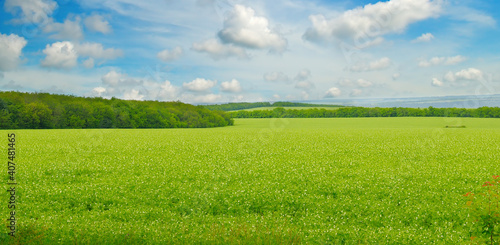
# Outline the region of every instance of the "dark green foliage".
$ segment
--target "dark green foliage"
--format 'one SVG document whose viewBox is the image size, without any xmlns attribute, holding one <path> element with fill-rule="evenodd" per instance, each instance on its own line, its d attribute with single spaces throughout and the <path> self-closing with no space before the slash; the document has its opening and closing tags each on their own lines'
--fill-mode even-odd
<svg viewBox="0 0 500 245">
<path fill-rule="evenodd" d="M 40 129 L 63 128 L 184 128 L 188 127 L 195 128 L 216 127 L 233 125 L 233 119 L 223 111 L 211 111 L 203 107 L 176 102 L 140 101 L 129 101 L 113 98 L 109 100 L 101 98 L 90 98 L 40 93 L 0 92 L 0 129 Z"/>
<path fill-rule="evenodd" d="M 399 107 L 387 108 L 343 107 L 335 110 L 319 109 L 286 109 L 279 107 L 272 110 L 236 111 L 228 113 L 234 118 L 342 118 L 365 117 L 465 117 L 488 118 L 500 118 L 500 107 L 483 107 L 475 109 L 457 108 L 436 108 L 432 107 L 420 109 L 421 108 L 403 108 Z"/>
</svg>

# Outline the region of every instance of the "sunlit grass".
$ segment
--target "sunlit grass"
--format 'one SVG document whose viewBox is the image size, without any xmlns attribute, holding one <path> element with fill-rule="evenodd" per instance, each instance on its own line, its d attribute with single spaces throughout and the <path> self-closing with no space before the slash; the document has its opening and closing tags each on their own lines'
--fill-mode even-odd
<svg viewBox="0 0 500 245">
<path fill-rule="evenodd" d="M 497 119 L 451 118 L 361 118 L 357 119 L 237 119 L 233 127 L 204 129 L 64 130 L 15 130 L 18 142 L 18 213 L 19 227 L 31 228 L 41 243 L 115 244 L 202 243 L 222 244 L 299 243 L 428 244 L 432 243 L 457 244 L 468 238 L 470 229 L 467 223 L 464 194 L 479 189 L 483 181 L 499 171 L 500 153 L 500 124 Z M 465 125 L 467 128 L 445 128 L 446 125 Z M 2 217 L 6 217 L 7 209 L 2 209 Z M 7 192 L 1 198 L 7 202 Z"/>
</svg>

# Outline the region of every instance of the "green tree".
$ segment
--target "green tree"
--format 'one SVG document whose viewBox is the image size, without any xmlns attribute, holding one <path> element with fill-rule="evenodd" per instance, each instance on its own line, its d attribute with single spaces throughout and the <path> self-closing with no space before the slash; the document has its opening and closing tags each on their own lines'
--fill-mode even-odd
<svg viewBox="0 0 500 245">
<path fill-rule="evenodd" d="M 38 129 L 48 129 L 54 127 L 52 115 L 52 111 L 50 110 L 48 106 L 40 102 L 33 102 L 26 105 L 22 114 L 23 120 L 23 128 Z"/>
<path fill-rule="evenodd" d="M 10 117 L 12 117 L 11 116 L 7 109 L 1 109 L 0 112 L 0 129 L 11 129 L 13 128 L 13 124 Z"/>
<path fill-rule="evenodd" d="M 111 128 L 115 127 L 115 120 L 116 122 L 115 114 L 111 106 L 105 104 L 100 102 L 96 103 L 94 103 L 93 106 L 92 116 L 95 120 L 92 126 L 94 128 Z"/>
<path fill-rule="evenodd" d="M 75 101 L 65 105 L 65 116 L 64 114 L 65 123 L 64 127 L 67 128 L 86 128 L 87 121 L 93 121 L 93 120 L 90 116 L 90 106 L 86 104 L 81 101 Z"/>
</svg>

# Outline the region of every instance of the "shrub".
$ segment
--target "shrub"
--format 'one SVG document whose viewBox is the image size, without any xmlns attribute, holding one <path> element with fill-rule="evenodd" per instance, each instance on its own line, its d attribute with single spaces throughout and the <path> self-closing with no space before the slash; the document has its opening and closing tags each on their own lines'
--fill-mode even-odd
<svg viewBox="0 0 500 245">
<path fill-rule="evenodd" d="M 470 211 L 470 216 L 474 225 L 472 228 L 471 240 L 473 243 L 484 244 L 499 244 L 500 228 L 500 176 L 497 175 L 490 181 L 485 182 L 482 186 L 484 190 L 483 192 L 475 194 L 470 192 L 464 195 L 468 198 L 467 204 L 466 204 Z"/>
</svg>

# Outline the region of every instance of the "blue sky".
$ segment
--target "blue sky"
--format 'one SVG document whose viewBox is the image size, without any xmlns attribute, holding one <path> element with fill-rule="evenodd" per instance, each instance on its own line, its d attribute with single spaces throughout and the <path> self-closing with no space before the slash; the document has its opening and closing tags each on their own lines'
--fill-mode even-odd
<svg viewBox="0 0 500 245">
<path fill-rule="evenodd" d="M 320 100 L 365 98 L 500 94 L 500 34 L 498 25 L 500 2 L 463 0 L 317 1 L 279 0 L 271 1 L 207 0 L 159 1 L 101 0 L 72 1 L 34 0 L 4 0 L 0 16 L 0 90 L 59 93 L 87 96 L 115 97 L 125 99 L 170 101 L 177 100 L 189 103 L 217 103 L 247 101 Z"/>
</svg>

